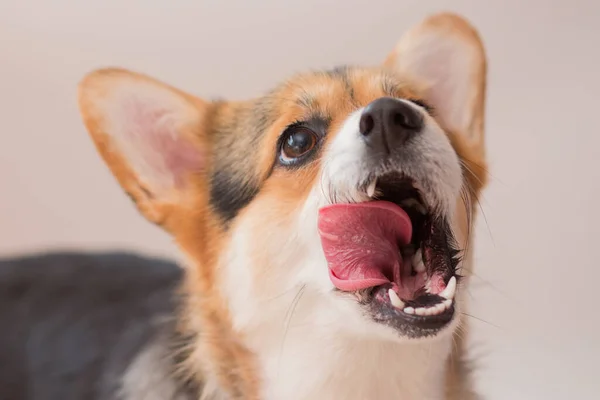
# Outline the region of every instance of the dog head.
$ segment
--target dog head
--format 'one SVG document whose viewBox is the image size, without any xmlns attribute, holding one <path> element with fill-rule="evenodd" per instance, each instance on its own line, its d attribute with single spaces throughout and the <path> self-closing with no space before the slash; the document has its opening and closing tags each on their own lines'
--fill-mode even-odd
<svg viewBox="0 0 600 400">
<path fill-rule="evenodd" d="M 295 76 L 259 98 L 241 102 L 206 101 L 142 75 L 118 69 L 105 69 L 91 73 L 81 83 L 79 100 L 85 124 L 105 162 L 144 215 L 171 233 L 190 262 L 186 290 L 191 299 L 187 316 L 190 324 L 202 325 L 203 337 L 214 357 L 233 358 L 251 357 L 244 340 L 287 313 L 298 293 L 305 292 L 308 303 L 301 318 L 317 327 L 325 324 L 344 334 L 399 341 L 433 338 L 456 329 L 462 296 L 461 270 L 466 268 L 472 218 L 472 206 L 484 183 L 483 123 L 486 65 L 482 44 L 472 26 L 457 16 L 442 13 L 409 30 L 381 66 L 365 68 L 347 67 Z"/>
</svg>

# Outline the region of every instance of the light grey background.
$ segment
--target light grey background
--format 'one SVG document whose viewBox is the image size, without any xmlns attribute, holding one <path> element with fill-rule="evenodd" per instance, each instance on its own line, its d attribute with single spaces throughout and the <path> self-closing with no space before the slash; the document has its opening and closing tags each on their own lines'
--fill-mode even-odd
<svg viewBox="0 0 600 400">
<path fill-rule="evenodd" d="M 180 0 L 176 1 L 76 0 L 31 1 L 0 0 L 0 255 L 49 248 L 124 248 L 165 255 L 174 250 L 166 235 L 140 218 L 98 157 L 80 122 L 75 101 L 76 82 L 90 69 L 108 65 L 121 66 L 145 72 L 198 95 L 243 98 L 261 93 L 293 72 L 348 63 L 373 64 L 382 60 L 408 26 L 433 11 L 454 10 L 466 15 L 479 29 L 487 47 L 490 63 L 487 128 L 491 181 L 481 205 L 486 215 L 478 223 L 477 273 L 472 290 L 473 353 L 478 362 L 478 385 L 489 399 L 597 399 L 600 386 L 598 375 L 600 321 L 596 283 L 600 282 L 599 246 L 600 136 L 598 93 L 600 86 L 600 5 L 591 1 L 494 0 L 478 1 L 322 0 L 282 1 Z"/>
</svg>

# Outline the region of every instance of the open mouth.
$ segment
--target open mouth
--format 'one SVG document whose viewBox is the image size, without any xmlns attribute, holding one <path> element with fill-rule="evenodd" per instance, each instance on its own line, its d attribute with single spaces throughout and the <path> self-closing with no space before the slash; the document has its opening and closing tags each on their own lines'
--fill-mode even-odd
<svg viewBox="0 0 600 400">
<path fill-rule="evenodd" d="M 373 319 L 391 326 L 408 336 L 426 336 L 437 332 L 451 321 L 454 314 L 454 301 L 456 290 L 456 267 L 458 263 L 457 251 L 448 223 L 445 218 L 432 212 L 411 180 L 396 173 L 390 173 L 379 177 L 366 186 L 366 192 L 372 200 L 367 202 L 350 204 L 335 204 L 321 208 L 319 216 L 319 231 L 332 282 L 341 291 L 354 293 L 370 312 Z"/>
</svg>

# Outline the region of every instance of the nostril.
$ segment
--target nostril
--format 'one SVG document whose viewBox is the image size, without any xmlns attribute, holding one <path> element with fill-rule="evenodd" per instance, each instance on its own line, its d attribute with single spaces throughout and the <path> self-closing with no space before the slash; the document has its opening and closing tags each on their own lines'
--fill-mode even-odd
<svg viewBox="0 0 600 400">
<path fill-rule="evenodd" d="M 422 122 L 420 118 L 409 110 L 405 110 L 409 112 L 399 111 L 393 114 L 393 123 L 395 126 L 399 126 L 404 128 L 413 130 L 417 130 L 421 129 Z"/>
<path fill-rule="evenodd" d="M 375 123 L 374 119 L 371 114 L 368 113 L 364 113 L 361 117 L 359 124 L 359 129 L 361 134 L 365 136 L 368 136 L 372 131 L 374 127 Z"/>
<path fill-rule="evenodd" d="M 372 147 L 389 153 L 395 147 L 403 145 L 405 142 L 422 131 L 425 125 L 424 115 L 415 107 L 405 101 L 388 97 L 383 97 L 375 100 L 365 107 L 359 119 L 359 131 L 363 139 Z"/>
<path fill-rule="evenodd" d="M 393 121 L 394 125 L 398 125 L 403 126 L 407 125 L 405 116 L 401 113 L 395 113 L 393 117 Z"/>
</svg>

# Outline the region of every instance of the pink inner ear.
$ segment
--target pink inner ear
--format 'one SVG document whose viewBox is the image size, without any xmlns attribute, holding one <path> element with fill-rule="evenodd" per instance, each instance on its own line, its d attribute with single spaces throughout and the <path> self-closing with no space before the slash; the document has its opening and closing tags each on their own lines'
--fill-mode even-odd
<svg viewBox="0 0 600 400">
<path fill-rule="evenodd" d="M 203 158 L 198 149 L 194 148 L 192 143 L 181 135 L 181 133 L 176 131 L 176 127 L 170 126 L 161 126 L 159 122 L 154 128 L 148 136 L 149 145 L 158 150 L 159 156 L 163 158 L 164 167 L 173 177 L 175 185 L 179 187 L 184 183 L 184 177 L 191 172 L 198 171 L 203 167 Z M 160 115 L 155 119 L 160 120 Z"/>
<path fill-rule="evenodd" d="M 123 106 L 120 113 L 120 126 L 116 129 L 119 145 L 121 151 L 141 180 L 148 185 L 153 194 L 160 196 L 160 192 L 175 188 L 181 188 L 190 173 L 201 170 L 204 166 L 204 158 L 200 149 L 191 142 L 191 138 L 186 137 L 181 130 L 183 126 L 189 125 L 194 122 L 184 119 L 190 115 L 185 108 L 180 108 L 182 104 L 166 104 L 162 102 L 142 101 L 136 99 Z"/>
<path fill-rule="evenodd" d="M 408 45 L 398 57 L 399 66 L 407 71 L 411 75 L 429 85 L 427 100 L 434 107 L 445 128 L 461 132 L 467 129 L 472 116 L 470 112 L 470 97 L 473 89 L 474 69 L 476 58 L 472 48 L 452 36 L 445 36 L 438 32 L 434 32 L 423 36 Z"/>
</svg>

